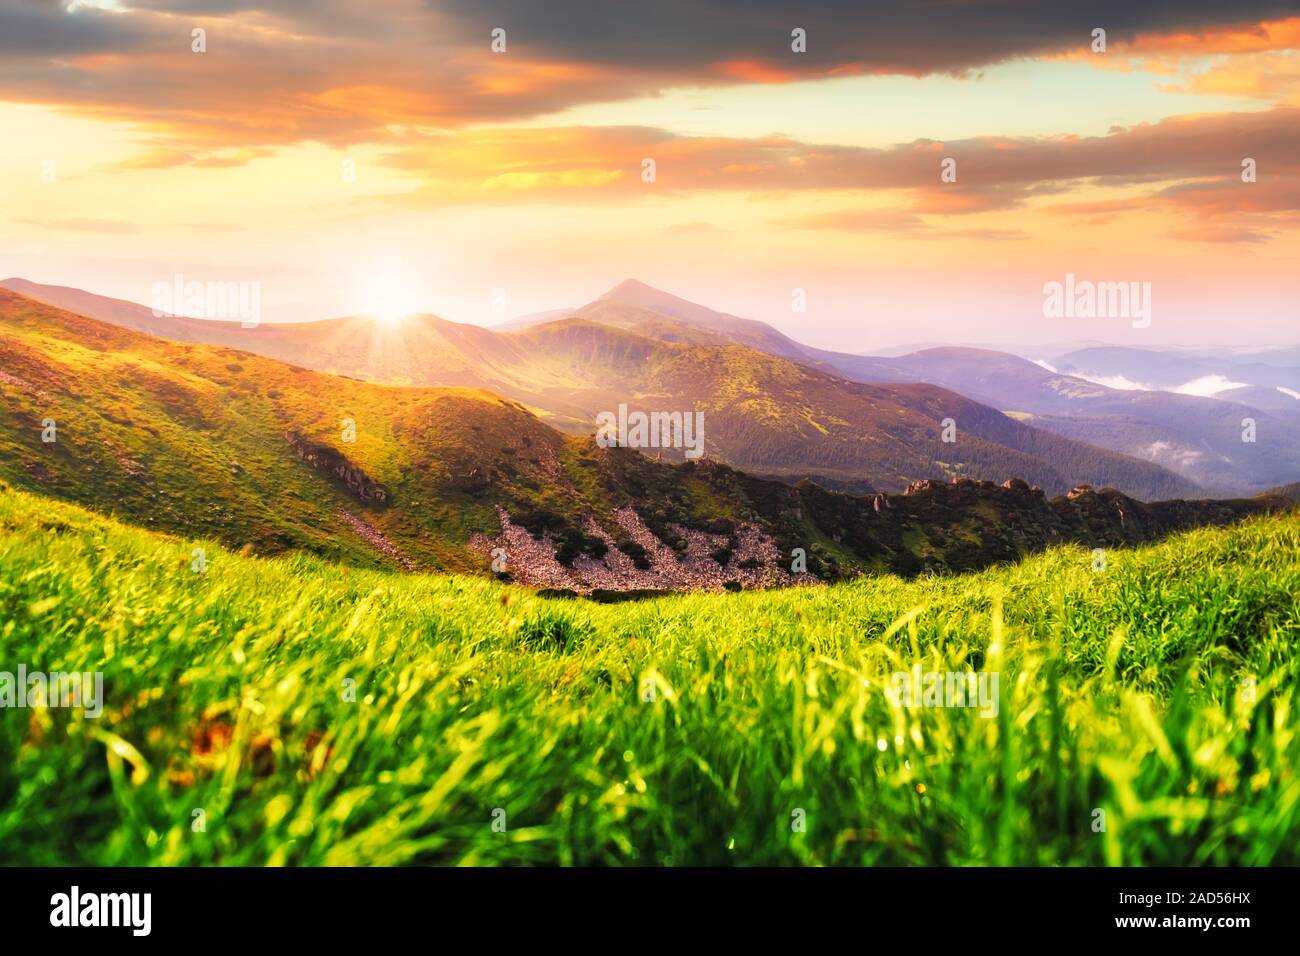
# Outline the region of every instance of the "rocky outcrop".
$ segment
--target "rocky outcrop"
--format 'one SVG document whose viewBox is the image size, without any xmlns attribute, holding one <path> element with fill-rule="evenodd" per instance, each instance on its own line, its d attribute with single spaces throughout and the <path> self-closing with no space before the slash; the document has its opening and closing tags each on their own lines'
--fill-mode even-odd
<svg viewBox="0 0 1300 956">
<path fill-rule="evenodd" d="M 691 521 L 654 519 L 653 511 L 623 505 L 607 515 L 587 516 L 576 546 L 565 549 L 560 535 L 544 521 L 498 508 L 500 533 L 476 535 L 469 545 L 487 561 L 505 555 L 507 574 L 518 583 L 579 593 L 625 593 L 779 586 L 842 578 L 867 570 L 911 575 L 924 572 L 960 572 L 1012 561 L 1054 545 L 1074 542 L 1091 549 L 1136 545 L 1199 526 L 1218 525 L 1294 507 L 1284 496 L 1229 500 L 1178 500 L 1143 503 L 1112 489 L 1081 485 L 1050 501 L 1041 489 L 1015 477 L 999 483 L 959 476 L 946 482 L 926 478 L 911 482 L 903 494 L 859 497 L 826 490 L 806 481 L 794 486 L 758 479 L 715 464 L 699 465 L 691 470 L 721 500 L 743 502 L 744 519 L 724 530 L 691 525 Z"/>
<path fill-rule="evenodd" d="M 285 437 L 297 457 L 315 470 L 326 474 L 342 483 L 354 497 L 363 502 L 385 504 L 390 500 L 386 487 L 371 478 L 360 468 L 354 464 L 342 453 L 330 446 L 310 440 L 296 432 L 286 432 Z"/>
<path fill-rule="evenodd" d="M 353 529 L 359 536 L 365 540 L 376 550 L 383 554 L 403 569 L 409 571 L 416 571 L 416 565 L 404 555 L 400 551 L 386 536 L 370 523 L 346 510 L 340 509 L 338 513 Z"/>
<path fill-rule="evenodd" d="M 535 535 L 513 521 L 504 509 L 497 510 L 502 531 L 494 536 L 476 534 L 469 545 L 487 561 L 493 560 L 511 580 L 526 585 L 581 594 L 734 589 L 813 583 L 811 575 L 792 573 L 780 565 L 780 553 L 771 537 L 755 526 L 742 525 L 731 535 L 714 534 L 673 525 L 680 550 L 655 535 L 633 508 L 625 507 L 608 516 L 609 529 L 591 518 L 587 523 L 587 534 L 606 543 L 607 551 L 600 557 L 582 553 L 567 567 L 556 558 L 556 544 L 547 534 Z"/>
</svg>

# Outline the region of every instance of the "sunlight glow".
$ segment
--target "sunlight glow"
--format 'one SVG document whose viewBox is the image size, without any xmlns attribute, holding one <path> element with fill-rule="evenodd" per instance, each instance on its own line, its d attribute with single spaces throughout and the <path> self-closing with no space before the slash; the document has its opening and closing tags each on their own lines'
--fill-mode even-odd
<svg viewBox="0 0 1300 956">
<path fill-rule="evenodd" d="M 405 317 L 418 311 L 418 301 L 411 283 L 396 269 L 372 269 L 365 272 L 360 278 L 360 302 L 365 313 L 372 316 L 385 325 L 392 326 L 399 325 Z"/>
</svg>

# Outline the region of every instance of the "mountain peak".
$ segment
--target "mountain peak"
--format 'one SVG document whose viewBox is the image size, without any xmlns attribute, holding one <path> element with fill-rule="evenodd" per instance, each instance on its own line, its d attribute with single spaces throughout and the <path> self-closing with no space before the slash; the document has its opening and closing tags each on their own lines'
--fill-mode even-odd
<svg viewBox="0 0 1300 956">
<path fill-rule="evenodd" d="M 729 318 L 721 313 L 647 284 L 637 279 L 631 278 L 624 280 L 601 296 L 591 304 L 599 303 L 634 306 L 659 312 L 669 317 L 692 324 L 715 325 L 719 319 Z"/>
<path fill-rule="evenodd" d="M 656 296 L 660 297 L 675 298 L 669 294 L 653 287 L 635 278 L 629 278 L 622 281 L 601 296 L 600 300 L 617 299 L 632 297 Z"/>
<path fill-rule="evenodd" d="M 577 311 L 600 324 L 612 324 L 625 328 L 632 328 L 647 321 L 647 313 L 655 313 L 673 323 L 724 338 L 727 342 L 749 346 L 781 357 L 805 360 L 809 357 L 806 348 L 765 323 L 741 318 L 709 308 L 651 286 L 629 277 L 598 298 Z M 662 332 L 649 333 L 660 337 Z"/>
</svg>

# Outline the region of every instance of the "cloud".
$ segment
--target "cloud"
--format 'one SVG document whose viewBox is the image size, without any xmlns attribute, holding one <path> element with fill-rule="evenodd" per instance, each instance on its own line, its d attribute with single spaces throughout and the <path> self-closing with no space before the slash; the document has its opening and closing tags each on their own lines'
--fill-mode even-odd
<svg viewBox="0 0 1300 956">
<path fill-rule="evenodd" d="M 1295 17 L 1295 4 L 1286 4 L 1274 9 L 1291 14 L 1287 17 L 1253 22 L 1249 19 L 1236 22 L 1204 25 L 1199 29 L 1173 29 L 1160 32 L 1143 32 L 1121 47 L 1126 56 L 1146 57 L 1157 56 L 1201 57 L 1255 53 L 1293 48 L 1300 45 L 1300 17 Z"/>
<path fill-rule="evenodd" d="M 1196 242 L 1259 243 L 1275 238 L 1279 231 L 1300 227 L 1300 109 L 1281 107 L 1266 111 L 1177 118 L 1116 134 L 1116 148 L 1093 150 L 1101 184 L 1120 186 L 1152 185 L 1137 196 L 1094 202 L 1071 202 L 1044 206 L 1045 212 L 1098 222 L 1128 214 L 1172 213 L 1190 221 L 1170 232 L 1172 237 Z M 1244 182 L 1240 163 L 1248 157 L 1256 161 L 1256 182 Z"/>
<path fill-rule="evenodd" d="M 1176 116 L 1095 136 L 985 136 L 956 140 L 920 139 L 879 149 L 812 143 L 778 135 L 754 138 L 686 136 L 647 126 L 535 127 L 512 123 L 578 103 L 649 95 L 677 85 L 767 83 L 859 73 L 959 73 L 1010 58 L 1059 55 L 1086 48 L 1093 23 L 1106 23 L 1115 64 L 1147 63 L 1153 70 L 1200 55 L 1219 57 L 1180 84 L 1230 90 L 1235 62 L 1250 94 L 1285 94 L 1298 74 L 1288 46 L 1300 42 L 1300 18 L 1282 19 L 1295 2 L 1095 3 L 1083 14 L 1060 5 L 889 2 L 875 6 L 817 0 L 794 8 L 768 0 L 667 0 L 649 7 L 556 0 L 543 4 L 522 0 L 376 0 L 365 6 L 333 0 L 308 5 L 270 0 L 134 0 L 119 11 L 26 0 L 0 10 L 0 99 L 54 104 L 66 111 L 129 123 L 138 131 L 139 152 L 115 164 L 119 171 L 243 166 L 293 142 L 376 146 L 380 163 L 414 181 L 413 190 L 367 201 L 432 206 L 472 203 L 650 201 L 705 192 L 742 192 L 759 198 L 811 191 L 858 194 L 838 212 L 783 220 L 785 228 L 895 233 L 914 237 L 1009 241 L 1025 238 L 1019 230 L 981 227 L 941 228 L 936 221 L 1030 206 L 1094 225 L 1153 210 L 1169 215 L 1172 239 L 1238 245 L 1267 242 L 1300 224 L 1300 108 L 1284 105 L 1252 112 Z M 1242 184 L 1238 164 L 1246 155 L 1258 161 L 1259 182 Z M 808 30 L 808 54 L 789 52 L 791 27 Z M 1080 202 L 1093 187 L 1126 191 L 1125 198 Z M 207 29 L 208 52 L 190 52 L 190 30 Z M 490 31 L 507 29 L 507 53 L 490 52 Z M 957 182 L 939 181 L 944 158 L 957 160 Z M 655 182 L 643 182 L 643 160 L 655 160 Z M 885 215 L 865 208 L 884 201 L 895 211 Z"/>
<path fill-rule="evenodd" d="M 779 82 L 790 77 L 852 72 L 915 75 L 961 72 L 1010 59 L 1090 47 L 1092 27 L 1104 23 L 1112 44 L 1169 34 L 1242 33 L 1294 12 L 1294 4 L 1283 0 L 1224 4 L 1210 0 L 1185 0 L 1177 4 L 1099 0 L 1080 10 L 1069 4 L 1027 4 L 1013 0 L 955 3 L 938 0 L 809 0 L 797 5 L 767 0 L 658 0 L 653 4 L 592 3 L 587 0 L 495 0 L 429 0 L 428 7 L 446 13 L 453 27 L 470 37 L 486 37 L 492 28 L 505 27 L 517 50 L 550 58 L 656 71 L 694 83 L 722 76 L 738 76 L 748 81 Z M 792 55 L 789 36 L 796 26 L 807 31 L 807 53 Z"/>
<path fill-rule="evenodd" d="M 1059 58 L 1086 62 L 1094 68 L 1129 72 L 1136 71 L 1169 78 L 1158 87 L 1162 92 L 1261 99 L 1280 105 L 1300 106 L 1300 15 L 1284 19 L 1253 23 L 1212 26 L 1201 29 L 1140 34 L 1128 42 L 1110 44 L 1107 56 L 1094 56 L 1082 51 L 1072 51 Z"/>
<path fill-rule="evenodd" d="M 1220 392 L 1232 389 L 1248 387 L 1249 383 L 1235 382 L 1220 374 L 1209 374 L 1189 381 L 1172 389 L 1175 393 L 1206 397 L 1210 397 Z"/>
<path fill-rule="evenodd" d="M 1135 213 L 1166 212 L 1184 221 L 1172 223 L 1174 238 L 1220 242 L 1258 242 L 1300 223 L 1300 109 L 1283 107 L 1255 112 L 1184 116 L 1113 130 L 1103 136 L 981 137 L 949 142 L 922 140 L 881 149 L 803 143 L 786 137 L 741 138 L 681 136 L 650 127 L 491 128 L 413 138 L 383 156 L 383 162 L 421 181 L 417 188 L 389 201 L 443 205 L 467 202 L 598 202 L 613 198 L 650 201 L 668 196 L 713 191 L 739 191 L 758 196 L 817 191 L 883 195 L 891 202 L 888 212 L 859 206 L 779 222 L 789 228 L 932 234 L 930 217 L 953 217 L 1036 204 L 1048 213 L 1096 223 Z M 1052 198 L 1092 187 L 1128 190 L 1132 196 L 1086 202 L 1051 202 Z M 1017 232 L 973 228 L 946 233 L 984 239 L 1019 239 Z M 1246 156 L 1257 160 L 1258 182 L 1242 182 L 1240 162 Z M 940 162 L 949 156 L 957 161 L 957 183 L 941 182 Z M 642 162 L 655 160 L 655 182 L 642 181 Z"/>
<path fill-rule="evenodd" d="M 81 114 L 133 123 L 152 139 L 150 147 L 189 150 L 229 146 L 270 146 L 313 141 L 339 146 L 400 140 L 403 128 L 451 130 L 484 123 L 509 123 L 584 103 L 640 97 L 673 87 L 778 82 L 859 74 L 957 74 L 1002 61 L 1086 49 L 1094 23 L 1106 23 L 1112 43 L 1164 36 L 1248 35 L 1294 8 L 1287 0 L 1241 0 L 1233 5 L 1197 0 L 1176 4 L 1103 0 L 1081 13 L 1068 5 L 992 0 L 978 4 L 889 0 L 879 3 L 815 0 L 796 6 L 767 0 L 661 0 L 654 4 L 592 3 L 587 0 L 436 0 L 370 0 L 364 5 L 338 0 L 305 3 L 277 0 L 132 0 L 117 10 L 22 0 L 0 9 L 0 100 L 54 104 Z M 808 31 L 807 53 L 791 53 L 790 32 L 796 25 Z M 198 25 L 207 31 L 207 53 L 191 53 L 189 32 Z M 507 31 L 507 52 L 493 54 L 489 32 L 499 26 Z"/>
<path fill-rule="evenodd" d="M 1026 233 L 1018 229 L 992 228 L 979 228 L 952 230 L 936 228 L 914 212 L 899 210 L 865 209 L 861 210 L 840 210 L 829 213 L 820 213 L 774 222 L 776 226 L 792 229 L 825 230 L 878 233 L 917 239 L 943 239 L 960 238 L 987 241 L 1016 241 L 1028 238 Z"/>
<path fill-rule="evenodd" d="M 1136 390 L 1145 391 L 1155 391 L 1157 387 L 1153 385 L 1136 382 L 1120 374 L 1110 375 L 1091 375 L 1071 371 L 1070 376 L 1074 378 L 1078 378 L 1091 383 L 1118 390 L 1132 391 Z"/>
<path fill-rule="evenodd" d="M 158 148 L 139 153 L 117 163 L 113 164 L 113 168 L 129 170 L 146 170 L 172 168 L 192 164 L 195 159 L 192 153 L 176 149 L 166 149 Z"/>
<path fill-rule="evenodd" d="M 0 53 L 8 63 L 17 59 L 36 60 L 54 56 L 71 57 L 102 53 L 140 53 L 154 46 L 154 36 L 138 22 L 110 11 L 85 8 L 70 14 L 60 3 L 21 1 L 0 9 Z"/>
<path fill-rule="evenodd" d="M 232 168 L 246 165 L 254 160 L 274 155 L 274 150 L 265 147 L 240 149 L 232 151 L 216 151 L 198 155 L 188 151 L 166 148 L 150 149 L 113 164 L 110 168 L 121 170 L 155 170 L 190 166 L 196 168 Z"/>
</svg>

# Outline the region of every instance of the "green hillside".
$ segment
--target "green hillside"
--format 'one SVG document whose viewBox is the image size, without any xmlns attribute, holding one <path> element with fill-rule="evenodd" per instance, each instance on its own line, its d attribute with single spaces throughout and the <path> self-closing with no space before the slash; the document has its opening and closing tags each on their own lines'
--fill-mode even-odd
<svg viewBox="0 0 1300 956">
<path fill-rule="evenodd" d="M 809 366 L 745 346 L 661 342 L 582 320 L 565 320 L 511 334 L 534 365 L 554 376 L 584 377 L 587 383 L 519 398 L 544 409 L 569 408 L 576 423 L 592 422 L 595 412 L 625 400 L 633 409 L 699 409 L 705 413 L 707 452 L 740 470 L 791 479 L 825 478 L 855 492 L 899 491 L 914 479 L 962 476 L 999 480 L 1013 474 L 1058 495 L 1079 483 L 1114 486 L 1140 499 L 1199 496 L 1197 486 L 1160 467 L 1030 427 L 946 389 L 927 385 L 874 385 L 852 382 Z M 956 424 L 952 442 L 943 441 L 943 422 L 949 418 Z"/>
<path fill-rule="evenodd" d="M 509 552 L 507 573 L 523 583 L 573 590 L 671 590 L 787 582 L 794 548 L 804 549 L 809 573 L 823 579 L 870 569 L 909 571 L 977 568 L 1072 539 L 1105 546 L 1145 541 L 1197 524 L 1219 524 L 1286 504 L 1283 499 L 1145 506 L 1116 493 L 1052 500 L 1025 485 L 942 485 L 903 495 L 858 498 L 752 478 L 715 462 L 657 463 L 629 449 L 599 448 L 592 439 L 561 435 L 514 402 L 479 390 L 395 388 L 326 375 L 224 347 L 176 343 L 100 323 L 0 290 L 0 476 L 19 487 L 109 512 L 140 526 L 213 539 L 263 555 L 303 550 L 359 567 L 487 572 L 494 546 Z M 748 439 L 757 454 L 782 434 L 795 447 L 816 419 L 793 423 L 757 404 L 752 366 L 777 388 L 807 388 L 808 369 L 749 350 L 729 347 L 708 352 L 631 353 L 605 361 L 651 365 L 684 393 L 692 380 L 719 370 L 708 356 L 724 361 L 714 416 L 765 420 Z M 922 419 L 895 408 L 891 433 L 926 429 Z M 991 460 L 1009 476 L 1033 464 L 1014 456 Z M 917 405 L 938 400 L 926 386 L 906 386 Z M 841 384 L 889 410 L 888 396 L 872 396 L 872 387 Z M 602 329 L 603 350 L 628 344 L 615 329 Z M 551 337 L 581 330 L 561 322 L 537 331 Z"/>
<path fill-rule="evenodd" d="M 381 530 L 417 565 L 469 568 L 472 558 L 462 547 L 472 530 L 496 525 L 493 507 L 455 489 L 490 454 L 473 445 L 477 434 L 490 446 L 536 441 L 554 455 L 565 442 L 512 403 L 475 390 L 388 389 L 286 365 L 230 349 L 173 343 L 118 329 L 0 292 L 0 394 L 0 474 L 15 484 L 113 512 L 137 524 L 217 539 L 265 554 L 300 548 L 357 564 L 388 563 L 343 514 Z M 355 475 L 352 487 L 325 458 L 341 455 Z M 344 442 L 345 419 L 355 423 L 355 442 Z M 46 420 L 55 422 L 54 442 L 43 442 Z M 385 492 L 383 500 L 368 494 L 372 486 Z"/>
<path fill-rule="evenodd" d="M 1014 474 L 1056 496 L 1081 483 L 1112 486 L 1142 500 L 1203 496 L 1199 486 L 1162 467 L 1013 421 L 993 408 L 937 386 L 855 383 L 837 372 L 764 351 L 789 352 L 778 333 L 755 338 L 744 331 L 766 326 L 712 312 L 671 297 L 658 313 L 603 297 L 578 316 L 503 334 L 422 314 L 391 328 L 365 317 L 242 329 L 237 324 L 151 316 L 147 309 L 70 290 L 31 290 L 104 321 L 180 341 L 191 341 L 238 349 L 317 370 L 389 385 L 480 388 L 522 404 L 544 421 L 572 435 L 593 435 L 597 415 L 626 403 L 633 411 L 706 412 L 705 443 L 708 456 L 743 470 L 792 481 L 810 478 L 842 490 L 898 492 L 911 480 L 959 475 L 999 481 Z M 954 420 L 953 442 L 943 441 L 944 420 Z M 724 337 L 697 326 L 707 320 L 728 332 Z M 630 323 L 628 309 L 641 319 Z"/>
<path fill-rule="evenodd" d="M 355 565 L 450 570 L 488 570 L 487 549 L 471 547 L 472 539 L 501 532 L 500 510 L 534 535 L 548 535 L 566 564 L 582 553 L 601 558 L 610 546 L 589 533 L 589 519 L 605 523 L 618 544 L 624 541 L 614 512 L 636 505 L 660 534 L 673 539 L 668 522 L 730 536 L 743 518 L 767 524 L 738 490 L 730 496 L 713 488 L 704 472 L 669 468 L 626 449 L 601 449 L 589 438 L 566 437 L 540 422 L 519 404 L 476 389 L 395 388 L 310 371 L 232 349 L 172 342 L 96 322 L 0 290 L 0 476 L 19 487 L 93 507 L 142 526 L 213 539 L 263 555 L 302 550 Z M 55 422 L 47 443 L 45 421 Z"/>
<path fill-rule="evenodd" d="M 887 576 L 816 588 L 671 597 L 613 607 L 546 597 L 487 579 L 350 570 L 312 557 L 248 558 L 211 546 L 205 572 L 191 570 L 192 542 L 134 529 L 51 500 L 0 489 L 0 661 L 32 671 L 102 671 L 105 709 L 97 720 L 69 708 L 0 711 L 0 853 L 7 864 L 758 864 L 1295 865 L 1300 863 L 1300 712 L 1294 644 L 1300 636 L 1300 515 L 1264 518 L 1111 555 L 1099 573 L 1085 548 L 1067 546 L 993 572 L 906 582 Z M 972 709 L 907 706 L 883 693 L 892 672 L 927 669 L 999 674 L 998 715 L 985 718 Z"/>
</svg>

